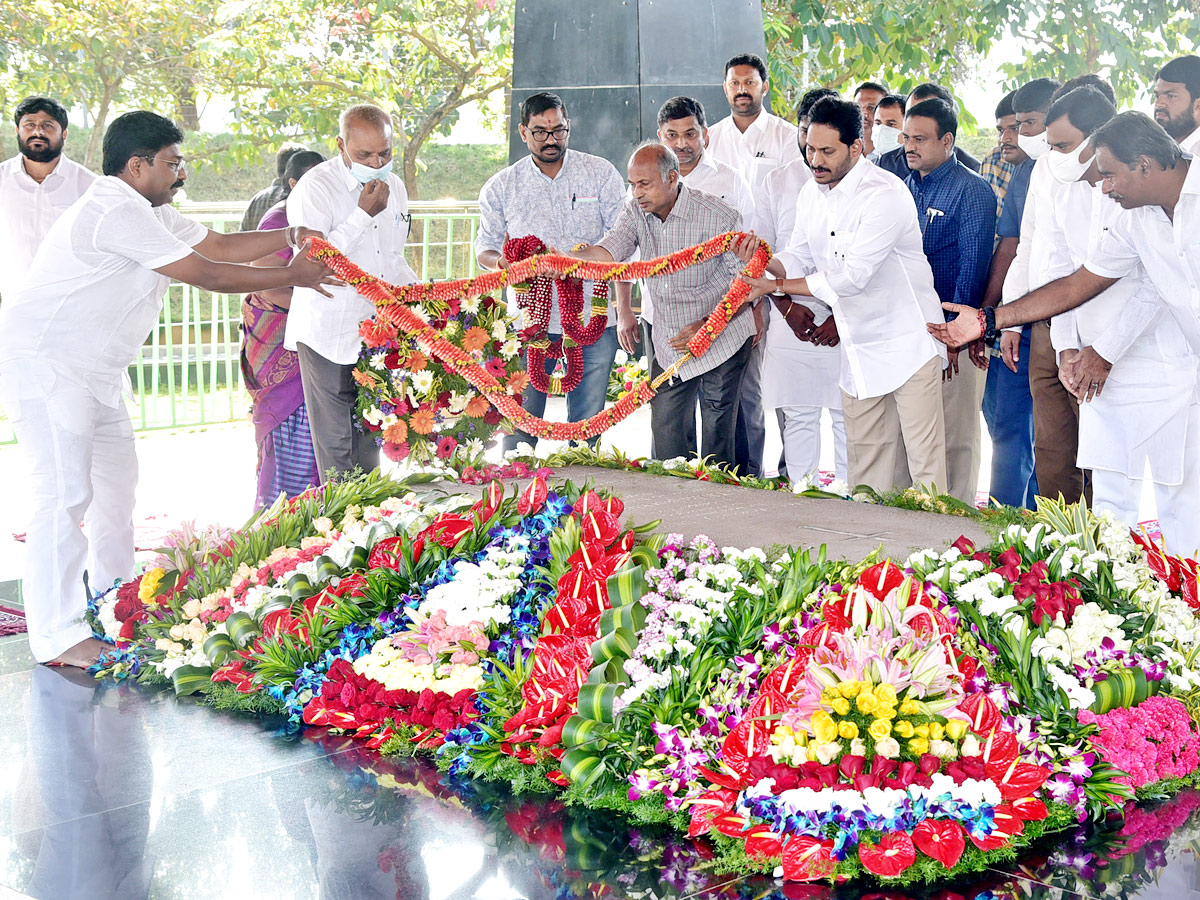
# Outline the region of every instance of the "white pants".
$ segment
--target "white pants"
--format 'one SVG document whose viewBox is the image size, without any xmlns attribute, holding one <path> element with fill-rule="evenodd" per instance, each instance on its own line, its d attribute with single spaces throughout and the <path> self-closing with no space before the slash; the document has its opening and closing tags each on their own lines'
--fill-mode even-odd
<svg viewBox="0 0 1200 900">
<path fill-rule="evenodd" d="M 790 478 L 797 479 L 806 474 L 812 475 L 818 471 L 821 457 L 821 419 L 822 407 L 812 406 L 785 406 L 777 409 L 786 467 Z M 844 417 L 841 410 L 830 408 L 834 442 L 834 473 L 836 478 L 843 481 L 848 479 L 848 469 Z"/>
<path fill-rule="evenodd" d="M 7 410 L 24 459 L 31 500 L 23 591 L 31 651 L 38 661 L 49 661 L 92 634 L 84 619 L 87 599 L 83 579 L 87 570 L 91 589 L 101 591 L 134 574 L 133 512 L 138 469 L 131 421 L 123 404 L 115 409 L 101 404 L 84 385 L 59 375 L 42 362 L 21 360 L 0 367 L 0 402 Z M 79 523 L 87 518 L 89 533 L 86 537 Z"/>
<path fill-rule="evenodd" d="M 1184 451 L 1184 481 L 1176 486 L 1154 482 L 1154 491 L 1159 521 L 1167 550 L 1173 555 L 1192 556 L 1200 549 L 1200 427 L 1200 404 L 1193 403 L 1189 410 L 1187 434 Z M 1120 472 L 1098 469 L 1092 469 L 1093 508 L 1097 511 L 1108 511 L 1135 529 L 1138 522 L 1143 480 Z"/>
</svg>

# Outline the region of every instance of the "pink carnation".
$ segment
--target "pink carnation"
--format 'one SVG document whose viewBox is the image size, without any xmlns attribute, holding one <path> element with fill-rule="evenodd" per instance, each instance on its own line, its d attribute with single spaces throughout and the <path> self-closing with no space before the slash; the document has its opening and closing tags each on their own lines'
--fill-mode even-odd
<svg viewBox="0 0 1200 900">
<path fill-rule="evenodd" d="M 1079 722 L 1086 724 L 1096 724 L 1101 731 L 1091 739 L 1093 746 L 1105 761 L 1129 774 L 1117 780 L 1137 788 L 1168 778 L 1186 776 L 1200 767 L 1200 738 L 1184 705 L 1176 699 L 1158 696 L 1148 699 L 1133 709 L 1114 709 L 1100 716 L 1085 709 L 1079 715 Z"/>
</svg>

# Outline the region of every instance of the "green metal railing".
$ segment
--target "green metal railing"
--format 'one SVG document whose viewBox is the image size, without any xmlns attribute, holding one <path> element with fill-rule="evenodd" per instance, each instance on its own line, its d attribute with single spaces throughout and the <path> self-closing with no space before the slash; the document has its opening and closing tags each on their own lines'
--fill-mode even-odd
<svg viewBox="0 0 1200 900">
<path fill-rule="evenodd" d="M 250 400 L 242 385 L 239 364 L 242 295 L 215 294 L 173 281 L 168 290 L 159 319 L 129 371 L 134 394 L 129 410 L 137 432 L 225 423 L 246 419 Z M 405 252 L 419 280 L 465 277 L 477 271 L 474 246 L 478 225 L 478 206 L 474 203 L 411 203 L 412 227 Z M 180 208 L 184 214 L 219 232 L 236 231 L 246 204 L 242 203 L 185 203 Z M 12 443 L 14 439 L 8 419 L 0 409 L 0 444 Z"/>
</svg>

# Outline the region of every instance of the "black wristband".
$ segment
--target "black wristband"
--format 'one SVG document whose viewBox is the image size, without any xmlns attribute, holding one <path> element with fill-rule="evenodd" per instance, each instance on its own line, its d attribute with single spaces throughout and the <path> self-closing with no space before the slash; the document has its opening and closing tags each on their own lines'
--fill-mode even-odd
<svg viewBox="0 0 1200 900">
<path fill-rule="evenodd" d="M 996 312 L 995 307 L 989 306 L 983 307 L 983 313 L 985 321 L 985 328 L 983 338 L 986 343 L 992 343 L 997 339 L 998 335 L 996 324 Z"/>
</svg>

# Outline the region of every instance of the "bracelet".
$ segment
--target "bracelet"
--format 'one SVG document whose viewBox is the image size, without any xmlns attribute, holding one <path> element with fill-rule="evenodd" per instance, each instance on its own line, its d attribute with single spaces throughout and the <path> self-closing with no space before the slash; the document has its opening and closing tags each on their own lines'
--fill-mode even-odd
<svg viewBox="0 0 1200 900">
<path fill-rule="evenodd" d="M 296 238 L 298 232 L 299 226 L 293 225 L 289 225 L 285 230 L 285 239 L 289 248 L 297 251 L 299 248 Z"/>
<path fill-rule="evenodd" d="M 789 304 L 787 310 L 782 314 L 786 322 L 794 305 L 794 301 L 789 298 Z"/>
<path fill-rule="evenodd" d="M 985 342 L 990 344 L 996 340 L 998 334 L 995 321 L 995 308 L 990 306 L 985 307 L 981 307 L 978 314 L 981 336 Z"/>
</svg>

